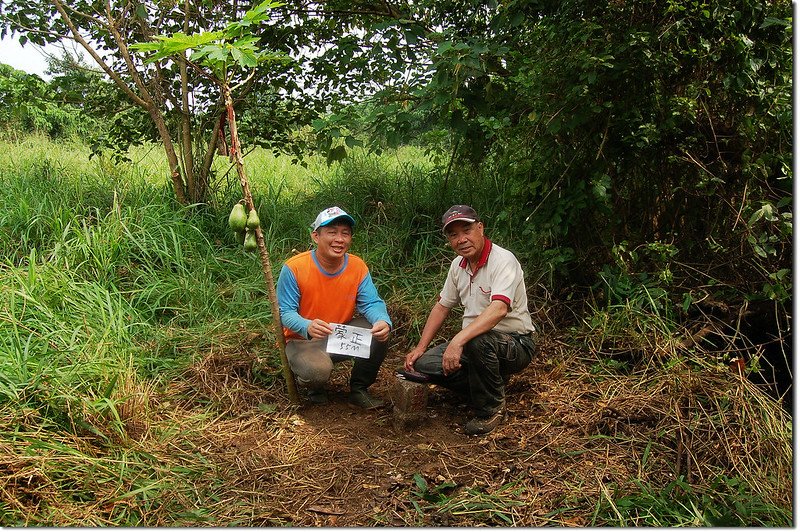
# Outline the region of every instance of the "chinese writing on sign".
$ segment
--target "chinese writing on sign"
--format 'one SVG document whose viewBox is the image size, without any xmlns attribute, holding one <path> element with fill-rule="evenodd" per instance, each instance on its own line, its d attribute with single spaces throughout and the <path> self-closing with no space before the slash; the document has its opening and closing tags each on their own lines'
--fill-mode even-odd
<svg viewBox="0 0 800 532">
<path fill-rule="evenodd" d="M 372 337 L 370 330 L 364 328 L 332 323 L 333 333 L 328 336 L 326 352 L 333 354 L 339 354 L 363 358 L 369 358 L 369 353 Z"/>
</svg>

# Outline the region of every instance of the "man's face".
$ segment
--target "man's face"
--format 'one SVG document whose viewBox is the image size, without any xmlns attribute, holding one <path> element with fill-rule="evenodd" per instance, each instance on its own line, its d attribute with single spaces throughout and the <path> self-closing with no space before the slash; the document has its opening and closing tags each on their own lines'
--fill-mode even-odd
<svg viewBox="0 0 800 532">
<path fill-rule="evenodd" d="M 472 262 L 476 261 L 480 258 L 484 244 L 484 234 L 482 222 L 473 222 L 457 221 L 449 224 L 444 231 L 449 243 L 456 253 L 461 256 Z"/>
<path fill-rule="evenodd" d="M 343 258 L 350 246 L 352 239 L 352 227 L 348 224 L 343 222 L 339 223 L 335 222 L 329 225 L 321 227 L 311 233 L 313 240 L 317 246 L 317 255 L 320 259 L 337 262 Z"/>
</svg>

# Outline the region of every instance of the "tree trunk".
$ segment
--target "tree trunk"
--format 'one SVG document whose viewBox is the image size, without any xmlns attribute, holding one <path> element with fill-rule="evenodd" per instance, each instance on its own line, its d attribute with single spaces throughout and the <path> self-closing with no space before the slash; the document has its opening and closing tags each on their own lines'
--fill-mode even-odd
<svg viewBox="0 0 800 532">
<path fill-rule="evenodd" d="M 129 54 L 127 43 L 115 25 L 115 20 L 111 13 L 110 5 L 106 4 L 106 14 L 107 18 L 105 25 L 115 41 L 124 60 L 129 74 L 141 94 L 135 93 L 122 78 L 118 72 L 114 71 L 95 49 L 83 36 L 71 18 L 62 0 L 52 0 L 53 4 L 69 29 L 73 37 L 111 79 L 134 103 L 147 111 L 154 123 L 162 140 L 169 165 L 171 179 L 177 200 L 183 205 L 187 204 L 186 192 L 177 155 L 170 134 L 163 117 L 135 67 Z"/>
<path fill-rule="evenodd" d="M 265 245 L 263 234 L 259 226 L 255 231 L 256 239 L 262 264 L 262 268 L 267 286 L 269 298 L 271 302 L 275 333 L 279 348 L 282 365 L 283 375 L 287 385 L 287 389 L 290 400 L 295 403 L 299 403 L 299 397 L 294 378 L 288 363 L 285 350 L 285 342 L 278 303 L 269 255 Z M 230 150 L 231 156 L 234 160 L 248 211 L 255 208 L 249 184 L 244 167 L 244 163 L 238 136 L 232 98 L 229 87 L 223 83 L 222 88 L 227 114 L 227 119 L 231 140 Z"/>
<path fill-rule="evenodd" d="M 192 142 L 191 116 L 189 100 L 189 95 L 188 72 L 186 60 L 186 51 L 180 57 L 179 62 L 181 85 L 181 135 L 183 159 L 183 165 L 187 191 L 192 202 L 200 202 L 205 201 L 205 192 L 195 178 Z M 191 6 L 189 0 L 185 0 L 184 11 L 184 33 L 189 34 L 189 19 Z"/>
<path fill-rule="evenodd" d="M 170 134 L 163 117 L 155 107 L 151 106 L 148 111 L 156 127 L 161 138 L 168 162 L 172 184 L 178 202 L 184 205 L 188 204 L 186 193 L 186 188 L 181 173 L 178 157 Z"/>
</svg>

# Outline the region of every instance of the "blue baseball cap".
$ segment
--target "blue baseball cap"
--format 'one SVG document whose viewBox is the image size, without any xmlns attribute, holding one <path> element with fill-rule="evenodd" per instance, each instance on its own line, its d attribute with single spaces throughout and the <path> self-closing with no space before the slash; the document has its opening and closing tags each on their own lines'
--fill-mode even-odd
<svg viewBox="0 0 800 532">
<path fill-rule="evenodd" d="M 312 231 L 316 231 L 321 227 L 329 225 L 335 221 L 344 218 L 348 225 L 355 226 L 355 219 L 339 207 L 335 206 L 325 209 L 319 213 L 311 226 Z"/>
</svg>

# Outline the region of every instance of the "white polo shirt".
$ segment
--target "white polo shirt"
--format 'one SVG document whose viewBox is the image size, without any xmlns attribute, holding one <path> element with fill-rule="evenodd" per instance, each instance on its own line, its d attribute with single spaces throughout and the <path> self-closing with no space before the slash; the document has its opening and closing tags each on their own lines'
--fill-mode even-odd
<svg viewBox="0 0 800 532">
<path fill-rule="evenodd" d="M 492 243 L 485 236 L 484 247 L 475 271 L 472 271 L 466 258 L 456 257 L 451 264 L 445 283 L 439 297 L 439 303 L 451 309 L 461 304 L 464 308 L 462 328 L 467 326 L 495 300 L 504 301 L 509 309 L 508 314 L 492 329 L 501 332 L 524 334 L 535 331 L 528 308 L 527 295 L 521 266 L 512 252 Z"/>
</svg>

